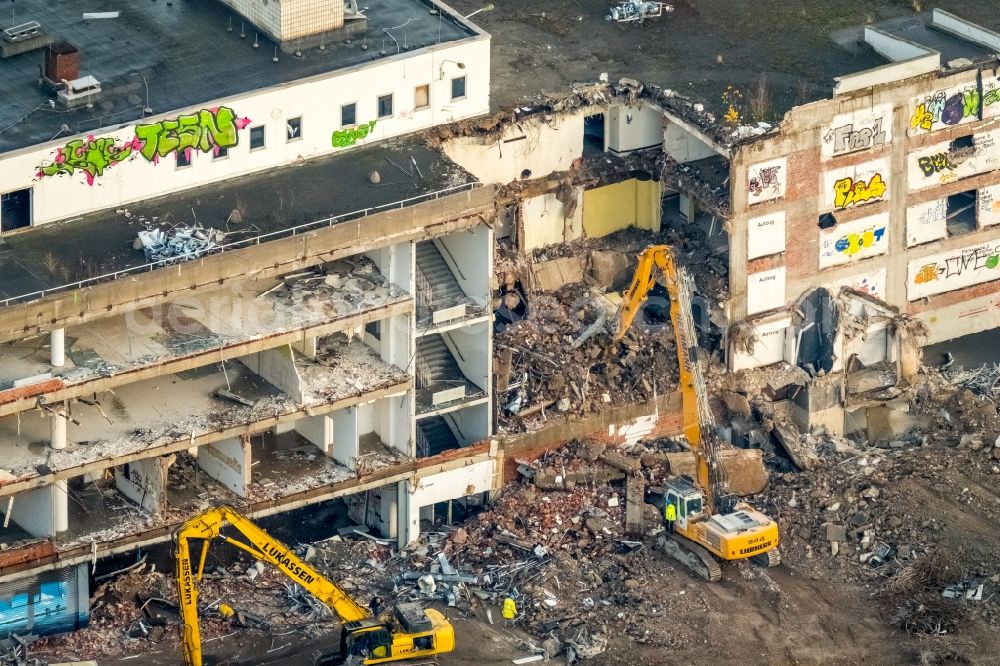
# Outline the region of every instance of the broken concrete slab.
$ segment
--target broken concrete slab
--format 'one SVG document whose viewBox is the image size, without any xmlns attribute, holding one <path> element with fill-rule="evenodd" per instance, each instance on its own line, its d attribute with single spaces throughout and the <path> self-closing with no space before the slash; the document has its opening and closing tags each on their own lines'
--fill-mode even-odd
<svg viewBox="0 0 1000 666">
<path fill-rule="evenodd" d="M 759 449 L 726 449 L 721 451 L 719 457 L 729 479 L 730 492 L 742 496 L 755 494 L 764 490 L 768 483 L 769 475 L 764 465 L 762 453 Z M 665 453 L 669 465 L 670 473 L 675 476 L 686 475 L 694 479 L 696 470 L 694 453 L 690 452 Z"/>
<path fill-rule="evenodd" d="M 606 451 L 600 455 L 600 460 L 614 467 L 627 473 L 640 471 L 641 467 L 641 462 L 639 458 L 635 457 L 629 457 L 615 451 Z"/>
<path fill-rule="evenodd" d="M 751 407 L 749 401 L 746 396 L 730 391 L 722 391 L 720 396 L 730 414 L 745 417 L 751 416 Z"/>
<path fill-rule="evenodd" d="M 630 278 L 630 264 L 632 260 L 624 253 L 614 250 L 591 250 L 590 255 L 590 265 L 588 273 L 598 285 L 612 291 L 620 291 L 625 287 L 621 283 L 627 283 Z"/>
<path fill-rule="evenodd" d="M 530 268 L 530 274 L 533 291 L 556 291 L 568 284 L 582 281 L 584 272 L 584 258 L 580 256 L 567 256 L 533 263 Z"/>
</svg>

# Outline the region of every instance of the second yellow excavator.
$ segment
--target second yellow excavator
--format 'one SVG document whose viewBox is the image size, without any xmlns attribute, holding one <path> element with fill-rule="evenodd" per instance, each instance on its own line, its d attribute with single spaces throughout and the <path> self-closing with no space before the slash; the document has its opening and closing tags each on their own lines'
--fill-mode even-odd
<svg viewBox="0 0 1000 666">
<path fill-rule="evenodd" d="M 696 478 L 679 477 L 666 482 L 663 500 L 674 505 L 676 516 L 675 532 L 666 543 L 667 552 L 706 580 L 715 581 L 721 578 L 721 568 L 714 556 L 723 560 L 752 559 L 757 565 L 774 566 L 780 563 L 779 534 L 776 522 L 744 502 L 739 502 L 728 493 L 725 471 L 719 459 L 719 450 L 722 444 L 717 432 L 698 358 L 698 347 L 692 310 L 690 277 L 677 264 L 669 246 L 655 245 L 642 250 L 633 279 L 623 298 L 614 339 L 619 340 L 625 335 L 655 283 L 654 267 L 662 273 L 670 302 L 670 320 L 675 333 L 682 401 L 682 432 L 696 458 Z"/>
<path fill-rule="evenodd" d="M 187 666 L 203 666 L 197 602 L 198 596 L 197 582 L 201 580 L 210 540 L 218 539 L 244 551 L 261 561 L 271 564 L 337 613 L 343 623 L 340 653 L 322 658 L 322 664 L 338 664 L 352 658 L 366 665 L 380 664 L 436 655 L 454 650 L 455 639 L 453 626 L 443 614 L 433 609 L 424 609 L 417 603 L 404 603 L 397 605 L 393 612 L 376 617 L 366 608 L 355 601 L 336 585 L 325 578 L 287 547 L 231 507 L 223 506 L 206 510 L 183 524 L 175 534 L 176 577 L 182 626 L 184 661 Z M 192 566 L 190 543 L 192 539 L 203 540 L 196 572 Z M 245 538 L 246 542 L 221 534 L 225 525 L 230 525 Z"/>
</svg>

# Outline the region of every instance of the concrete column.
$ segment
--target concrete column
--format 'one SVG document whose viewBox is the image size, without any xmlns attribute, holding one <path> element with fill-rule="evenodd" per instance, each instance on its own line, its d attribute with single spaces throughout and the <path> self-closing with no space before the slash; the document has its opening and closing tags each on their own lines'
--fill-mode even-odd
<svg viewBox="0 0 1000 666">
<path fill-rule="evenodd" d="M 65 330 L 61 328 L 52 330 L 50 334 L 50 364 L 56 368 L 65 366 Z"/>
<path fill-rule="evenodd" d="M 65 449 L 67 444 L 67 419 L 62 416 L 54 414 L 50 414 L 50 445 L 52 449 L 59 450 Z"/>
<path fill-rule="evenodd" d="M 53 530 L 57 533 L 66 531 L 68 528 L 68 484 L 67 480 L 61 480 L 56 482 L 52 487 L 52 512 Z"/>
<path fill-rule="evenodd" d="M 397 542 L 400 549 L 418 539 L 420 535 L 420 507 L 413 502 L 409 489 L 409 480 L 404 480 L 397 483 L 397 518 L 398 522 L 397 535 Z"/>
</svg>

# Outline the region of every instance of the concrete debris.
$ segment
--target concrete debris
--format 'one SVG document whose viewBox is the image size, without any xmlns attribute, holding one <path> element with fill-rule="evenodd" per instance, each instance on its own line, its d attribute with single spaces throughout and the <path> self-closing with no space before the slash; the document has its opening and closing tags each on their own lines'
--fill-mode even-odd
<svg viewBox="0 0 1000 666">
<path fill-rule="evenodd" d="M 636 0 L 623 0 L 616 5 L 610 8 L 609 13 L 605 18 L 609 21 L 620 22 L 634 22 L 641 24 L 648 18 L 657 18 L 663 15 L 674 11 L 674 7 L 663 2 Z"/>
</svg>

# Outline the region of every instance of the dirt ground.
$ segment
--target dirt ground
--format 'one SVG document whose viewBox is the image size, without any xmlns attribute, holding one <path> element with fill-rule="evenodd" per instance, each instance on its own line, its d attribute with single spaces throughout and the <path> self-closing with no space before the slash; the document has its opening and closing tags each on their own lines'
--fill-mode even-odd
<svg viewBox="0 0 1000 666">
<path fill-rule="evenodd" d="M 492 105 L 495 109 L 544 92 L 563 94 L 570 83 L 595 81 L 601 72 L 607 72 L 613 81 L 626 76 L 672 89 L 711 106 L 720 102 L 720 96 L 729 84 L 748 92 L 764 76 L 772 101 L 771 115 L 778 117 L 793 105 L 829 96 L 836 76 L 884 63 L 875 57 L 850 55 L 831 41 L 830 32 L 913 13 L 910 0 L 801 0 L 793 4 L 775 0 L 736 2 L 729 0 L 670 0 L 676 9 L 672 14 L 637 25 L 605 21 L 611 0 L 581 0 L 569 3 L 556 0 L 493 0 L 494 10 L 477 13 L 472 20 L 492 34 Z M 924 11 L 939 7 L 994 30 L 1000 29 L 1000 19 L 995 0 L 929 0 L 922 2 Z M 451 4 L 466 15 L 487 4 L 478 0 L 454 0 Z"/>
</svg>

